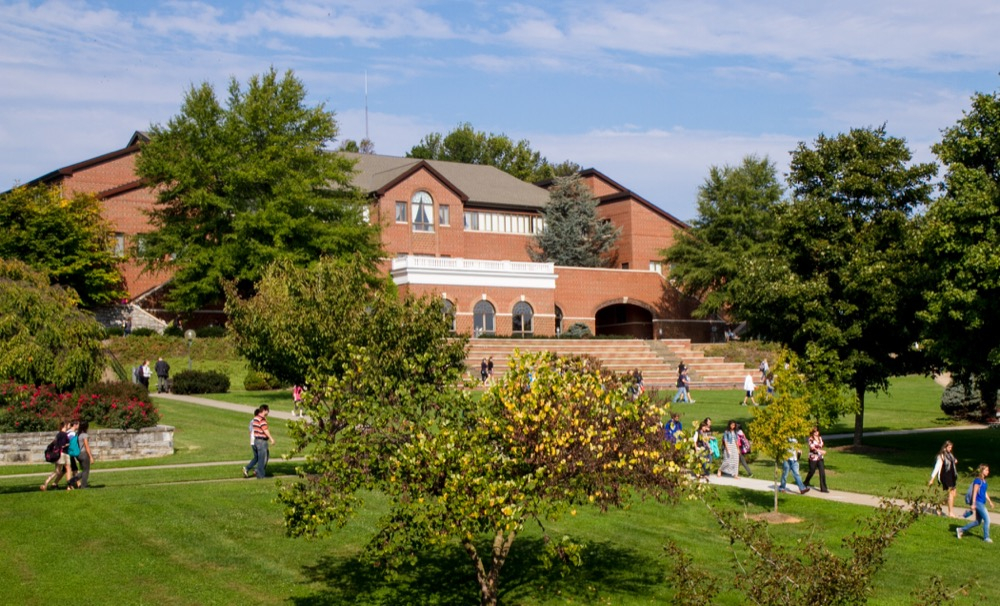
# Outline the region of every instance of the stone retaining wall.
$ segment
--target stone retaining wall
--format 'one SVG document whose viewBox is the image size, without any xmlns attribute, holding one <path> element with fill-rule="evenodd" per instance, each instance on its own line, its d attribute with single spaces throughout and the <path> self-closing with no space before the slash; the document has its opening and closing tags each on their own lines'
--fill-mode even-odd
<svg viewBox="0 0 1000 606">
<path fill-rule="evenodd" d="M 102 429 L 88 431 L 90 449 L 98 461 L 114 461 L 162 457 L 174 454 L 174 444 L 173 439 L 174 427 L 162 425 L 136 430 Z M 15 464 L 47 464 L 44 458 L 44 449 L 54 438 L 56 432 L 45 432 L 0 434 L 0 465 Z"/>
</svg>

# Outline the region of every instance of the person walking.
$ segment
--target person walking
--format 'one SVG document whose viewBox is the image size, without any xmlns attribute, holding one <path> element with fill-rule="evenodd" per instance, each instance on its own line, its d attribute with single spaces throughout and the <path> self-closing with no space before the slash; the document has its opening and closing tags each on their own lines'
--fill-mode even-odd
<svg viewBox="0 0 1000 606">
<path fill-rule="evenodd" d="M 820 492 L 825 493 L 829 492 L 826 481 L 825 466 L 825 454 L 824 443 L 819 431 L 818 427 L 814 427 L 811 432 L 808 441 L 809 453 L 808 457 L 809 465 L 809 471 L 804 482 L 805 486 L 811 488 L 810 482 L 817 470 L 819 471 L 820 485 Z"/>
<path fill-rule="evenodd" d="M 739 456 L 737 430 L 737 424 L 735 420 L 730 420 L 722 436 L 722 460 L 717 475 L 721 477 L 725 475 L 735 478 L 739 478 Z"/>
<path fill-rule="evenodd" d="M 487 363 L 487 370 L 488 380 L 491 385 L 494 380 L 494 367 L 493 356 L 489 356 Z"/>
<path fill-rule="evenodd" d="M 743 388 L 744 388 L 745 396 L 741 404 L 746 407 L 748 398 L 754 406 L 758 406 L 754 399 L 754 394 L 755 386 L 753 377 L 749 372 L 745 378 Z"/>
<path fill-rule="evenodd" d="M 945 490 L 947 495 L 947 515 L 954 518 L 954 500 L 956 495 L 957 477 L 957 460 L 953 453 L 953 443 L 950 441 L 945 441 L 938 454 L 935 461 L 935 465 L 932 471 L 928 485 L 931 486 L 935 480 L 939 481 L 943 490 Z"/>
<path fill-rule="evenodd" d="M 56 445 L 61 455 L 55 464 L 55 468 L 40 487 L 40 490 L 44 491 L 48 490 L 50 484 L 53 484 L 56 489 L 58 489 L 58 483 L 63 475 L 69 480 L 71 476 L 70 458 L 67 452 L 69 442 L 68 431 L 70 427 L 70 421 L 63 421 L 60 425 L 60 429 L 57 433 L 55 439 Z"/>
<path fill-rule="evenodd" d="M 155 372 L 157 376 L 157 393 L 167 393 L 169 390 L 169 377 L 170 365 L 160 356 L 155 366 Z"/>
<path fill-rule="evenodd" d="M 687 393 L 687 383 L 685 380 L 685 375 L 683 372 L 678 374 L 676 385 L 677 391 L 671 402 L 676 403 L 687 400 L 686 391 Z"/>
<path fill-rule="evenodd" d="M 266 468 L 269 458 L 269 445 L 275 442 L 269 431 L 267 420 L 269 413 L 269 405 L 262 405 L 252 422 L 252 428 L 254 440 L 255 454 L 257 459 L 256 464 L 256 475 L 257 479 L 264 479 L 266 474 Z"/>
<path fill-rule="evenodd" d="M 304 390 L 304 386 L 296 384 L 293 388 L 292 392 L 293 398 L 293 405 L 292 418 L 303 416 L 302 409 L 302 405 Z M 255 411 L 255 417 L 257 411 Z"/>
<path fill-rule="evenodd" d="M 971 503 L 975 513 L 975 520 L 956 530 L 957 539 L 962 539 L 966 532 L 979 525 L 983 525 L 984 542 L 992 543 L 990 536 L 990 518 L 986 507 L 988 502 L 990 510 L 995 506 L 987 493 L 988 487 L 986 480 L 989 474 L 989 466 L 985 464 L 980 464 L 978 470 L 977 476 L 973 482 Z"/>
<path fill-rule="evenodd" d="M 91 465 L 94 459 L 89 442 L 89 421 L 82 421 L 79 425 L 77 439 L 79 445 L 80 453 L 78 458 L 79 464 L 79 471 L 70 481 L 70 485 L 79 489 L 86 489 L 89 485 L 89 474 Z"/>
<path fill-rule="evenodd" d="M 810 488 L 804 485 L 800 476 L 799 463 L 800 450 L 798 446 L 798 441 L 794 438 L 788 438 L 789 447 L 786 458 L 783 462 L 782 467 L 782 473 L 778 490 L 781 492 L 787 492 L 786 483 L 788 474 L 791 473 L 798 487 L 801 495 L 809 492 Z"/>
<path fill-rule="evenodd" d="M 737 422 L 737 444 L 739 452 L 739 463 L 745 470 L 748 477 L 754 476 L 746 458 L 751 451 L 751 444 L 749 440 L 742 429 L 741 425 Z"/>
<path fill-rule="evenodd" d="M 488 372 L 488 368 L 487 359 L 483 357 L 481 364 L 480 370 L 482 386 L 487 386 L 489 376 Z"/>
<path fill-rule="evenodd" d="M 252 453 L 252 457 L 249 463 L 242 467 L 242 471 L 244 478 L 248 478 L 251 471 L 255 469 L 258 461 L 258 452 L 255 444 L 254 427 L 254 421 L 260 413 L 260 408 L 256 408 L 254 411 L 253 416 L 248 425 L 249 439 Z"/>
</svg>

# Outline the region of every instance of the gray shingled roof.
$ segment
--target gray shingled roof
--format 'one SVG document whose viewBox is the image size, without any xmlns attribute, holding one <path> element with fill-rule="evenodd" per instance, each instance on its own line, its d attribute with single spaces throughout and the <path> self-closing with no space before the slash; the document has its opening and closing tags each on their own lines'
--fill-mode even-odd
<svg viewBox="0 0 1000 606">
<path fill-rule="evenodd" d="M 425 162 L 448 182 L 468 198 L 466 204 L 480 206 L 517 207 L 539 210 L 550 200 L 548 190 L 520 180 L 492 166 L 475 165 L 435 160 L 425 160 L 378 155 L 341 152 L 346 156 L 357 160 L 352 184 L 366 192 L 376 192 L 408 172 L 421 162 Z"/>
</svg>

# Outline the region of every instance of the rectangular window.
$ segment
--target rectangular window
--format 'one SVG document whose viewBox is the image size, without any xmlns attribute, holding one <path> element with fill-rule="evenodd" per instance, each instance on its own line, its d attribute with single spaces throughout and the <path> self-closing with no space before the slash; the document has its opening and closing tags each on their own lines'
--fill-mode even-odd
<svg viewBox="0 0 1000 606">
<path fill-rule="evenodd" d="M 118 257 L 125 257 L 125 234 L 120 232 L 116 232 L 114 237 L 113 250 L 113 254 Z"/>
<path fill-rule="evenodd" d="M 625 270 L 629 269 L 629 263 L 627 262 L 623 262 L 621 265 L 621 269 Z"/>
<path fill-rule="evenodd" d="M 407 223 L 407 203 L 398 201 L 395 204 L 395 223 Z"/>
<path fill-rule="evenodd" d="M 438 210 L 438 221 L 439 225 L 444 226 L 450 226 L 450 205 L 439 205 Z"/>
<path fill-rule="evenodd" d="M 662 274 L 662 262 L 654 261 L 650 261 L 649 266 L 649 270 L 655 272 Z"/>
</svg>

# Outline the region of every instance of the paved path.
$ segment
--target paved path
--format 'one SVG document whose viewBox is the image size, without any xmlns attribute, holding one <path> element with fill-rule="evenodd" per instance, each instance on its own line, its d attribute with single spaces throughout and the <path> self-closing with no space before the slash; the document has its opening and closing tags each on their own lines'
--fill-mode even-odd
<svg viewBox="0 0 1000 606">
<path fill-rule="evenodd" d="M 194 396 L 162 393 L 151 394 L 153 397 L 227 410 L 244 413 L 248 415 L 252 415 L 254 411 L 254 406 L 225 402 L 212 399 Z M 270 411 L 269 418 L 274 418 L 288 420 L 294 419 L 291 413 L 274 410 Z"/>
<path fill-rule="evenodd" d="M 879 496 L 833 490 L 827 493 L 823 493 L 814 488 L 804 495 L 800 495 L 793 481 L 789 485 L 788 492 L 778 498 L 814 498 L 841 503 L 879 507 L 881 500 Z M 712 474 L 709 478 L 710 484 L 720 486 L 728 486 L 763 492 L 773 493 L 775 481 L 743 476 L 734 478 Z M 952 518 L 962 520 L 961 515 L 968 509 L 962 502 L 964 494 L 960 492 L 956 497 L 955 510 L 957 515 Z M 991 525 L 1000 524 L 1000 515 L 991 515 Z M 904 504 L 900 500 L 893 500 L 898 504 Z"/>
</svg>

